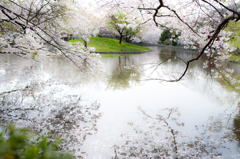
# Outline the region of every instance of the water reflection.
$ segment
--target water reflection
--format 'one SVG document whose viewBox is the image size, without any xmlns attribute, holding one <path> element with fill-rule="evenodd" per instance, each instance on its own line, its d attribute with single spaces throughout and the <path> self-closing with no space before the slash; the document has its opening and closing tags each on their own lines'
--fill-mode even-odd
<svg viewBox="0 0 240 159">
<path fill-rule="evenodd" d="M 240 101 L 238 104 L 238 111 L 237 109 L 238 113 L 239 114 L 236 114 L 233 120 L 233 131 L 236 136 L 237 139 L 239 143 L 238 144 L 239 148 L 240 146 Z"/>
<path fill-rule="evenodd" d="M 134 85 L 139 83 L 140 79 L 144 78 L 146 72 L 142 71 L 143 67 L 143 63 L 147 61 L 151 61 L 152 59 L 156 59 L 156 54 L 154 53 L 145 53 L 147 54 L 142 54 L 127 56 L 121 56 L 113 58 L 104 58 L 100 60 L 105 64 L 105 69 L 106 77 L 104 77 L 106 84 L 107 85 L 106 90 L 110 89 L 115 90 L 125 90 L 130 88 Z"/>
<path fill-rule="evenodd" d="M 86 83 L 85 79 L 91 73 L 86 71 L 85 72 L 81 72 L 74 67 L 70 69 L 72 66 L 67 65 L 64 59 L 59 58 L 58 60 L 54 60 L 49 63 L 37 63 L 13 57 L 9 59 L 7 55 L 4 61 L 6 62 L 0 64 L 5 68 L 4 78 L 1 78 L 0 107 L 0 123 L 3 124 L 13 122 L 19 127 L 26 127 L 42 135 L 51 135 L 53 138 L 57 136 L 63 138 L 64 142 L 61 146 L 62 150 L 67 150 L 71 152 L 75 152 L 75 156 L 82 157 L 86 156 L 86 152 L 82 152 L 80 148 L 88 136 L 97 133 L 96 123 L 101 116 L 99 109 L 100 105 L 97 101 L 86 99 L 82 96 L 82 92 L 78 90 L 82 86 L 81 83 Z M 76 78 L 69 79 L 72 75 Z M 86 75 L 82 78 L 83 73 Z M 23 60 L 23 64 L 19 63 Z"/>
<path fill-rule="evenodd" d="M 125 145 L 115 145 L 116 150 L 114 158 L 139 158 L 172 158 L 178 159 L 191 158 L 210 158 L 223 157 L 222 151 L 225 153 L 224 157 L 226 157 L 226 153 L 232 154 L 231 153 L 232 146 L 229 145 L 230 142 L 234 143 L 232 136 L 225 134 L 220 138 L 216 138 L 216 132 L 219 132 L 222 127 L 215 123 L 210 123 L 206 125 L 195 125 L 195 130 L 192 130 L 194 135 L 187 136 L 182 130 L 185 125 L 184 123 L 179 121 L 181 114 L 178 108 L 166 108 L 161 111 L 161 114 L 159 113 L 154 116 L 149 115 L 146 111 L 139 107 L 139 111 L 142 113 L 144 121 L 146 126 L 138 125 L 132 122 L 128 123 L 133 129 L 134 134 L 123 134 L 122 136 L 125 140 Z M 236 157 L 240 157 L 240 155 L 233 155 Z M 215 134 L 211 133 L 215 131 Z"/>
<path fill-rule="evenodd" d="M 121 89 L 125 89 L 130 88 L 131 85 L 130 82 L 134 82 L 138 83 L 140 80 L 141 73 L 140 75 L 138 69 L 135 65 L 131 65 L 129 66 L 127 61 L 130 61 L 130 57 L 120 57 L 119 55 L 118 60 L 118 62 L 114 65 L 118 67 L 116 67 L 109 72 L 107 76 L 107 89 L 114 89 L 112 90 Z M 137 75 L 134 77 L 130 75 L 134 75 L 132 74 Z M 131 62 L 134 63 L 134 62 L 135 61 Z"/>
<path fill-rule="evenodd" d="M 158 57 L 156 58 L 155 59 L 154 63 L 150 63 L 147 70 L 151 70 L 149 74 L 148 79 L 152 79 L 162 81 L 175 80 L 182 76 L 185 70 L 186 66 L 185 61 L 192 59 L 197 57 L 198 53 L 199 52 L 189 50 L 185 50 L 179 49 L 180 50 L 158 47 L 153 48 L 154 52 L 158 53 Z M 204 56 L 199 59 L 201 60 L 195 61 L 196 62 L 190 64 L 189 69 L 190 70 L 186 73 L 190 75 L 199 70 L 199 66 L 201 68 L 201 72 L 207 73 L 210 70 L 202 70 L 203 62 L 203 60 L 207 58 Z M 184 76 L 184 78 L 189 78 L 189 76 Z M 194 78 L 196 77 L 195 75 Z"/>
<path fill-rule="evenodd" d="M 158 53 L 159 51 L 159 57 L 161 61 L 163 61 L 169 57 L 179 57 L 185 60 L 186 61 L 197 57 L 198 53 L 199 52 L 188 50 L 183 50 L 179 49 L 181 50 L 171 49 L 163 48 L 159 48 Z"/>
<path fill-rule="evenodd" d="M 233 92 L 229 92 L 217 81 L 211 78 L 207 78 L 208 72 L 202 69 L 202 59 L 191 64 L 188 74 L 179 83 L 169 83 L 154 81 L 144 81 L 152 71 L 147 69 L 156 61 L 160 62 L 171 56 L 178 56 L 186 60 L 196 56 L 197 52 L 178 50 L 169 50 L 159 47 L 149 47 L 154 51 L 149 53 L 122 57 L 106 58 L 101 59 L 105 65 L 102 72 L 92 72 L 88 69 L 79 70 L 65 58 L 55 58 L 45 62 L 38 63 L 21 59 L 14 56 L 2 56 L 0 63 L 0 89 L 0 122 L 5 123 L 12 121 L 19 126 L 26 126 L 42 134 L 50 133 L 54 136 L 60 136 L 66 140 L 62 146 L 63 150 L 70 150 L 80 158 L 109 158 L 114 157 L 125 158 L 129 157 L 138 158 L 164 158 L 184 158 L 233 157 L 239 157 L 238 149 L 236 140 L 239 130 L 237 103 L 239 102 L 239 95 Z M 175 58 L 160 67 L 152 76 L 167 78 L 177 77 L 181 73 L 185 66 Z M 234 69 L 240 69 L 234 65 Z M 135 77 L 130 76 L 135 73 Z"/>
</svg>

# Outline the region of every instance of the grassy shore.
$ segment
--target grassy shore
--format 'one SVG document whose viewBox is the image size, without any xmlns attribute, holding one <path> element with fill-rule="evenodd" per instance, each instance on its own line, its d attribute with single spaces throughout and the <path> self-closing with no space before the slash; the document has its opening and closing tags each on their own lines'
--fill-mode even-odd
<svg viewBox="0 0 240 159">
<path fill-rule="evenodd" d="M 131 43 L 122 42 L 122 44 L 119 44 L 119 40 L 107 38 L 95 37 L 90 37 L 89 40 L 88 47 L 92 47 L 96 48 L 96 52 L 130 52 L 140 52 L 149 51 L 149 49 L 141 46 L 130 44 Z M 83 43 L 83 40 L 81 39 L 77 39 L 75 40 L 70 40 L 69 42 L 73 43 L 75 42 L 79 42 Z"/>
<path fill-rule="evenodd" d="M 238 56 L 232 55 L 232 56 L 227 59 L 227 60 L 232 61 L 236 61 L 240 62 L 240 56 Z"/>
</svg>

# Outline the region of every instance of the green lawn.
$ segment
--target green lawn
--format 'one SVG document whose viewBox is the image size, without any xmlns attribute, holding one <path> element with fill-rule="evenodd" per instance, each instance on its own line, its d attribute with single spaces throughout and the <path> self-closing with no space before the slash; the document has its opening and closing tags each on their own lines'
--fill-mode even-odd
<svg viewBox="0 0 240 159">
<path fill-rule="evenodd" d="M 226 28 L 225 29 L 226 31 L 230 31 L 233 32 L 233 33 L 230 38 L 231 38 L 229 42 L 230 45 L 235 47 L 239 49 L 240 49 L 240 22 L 230 22 Z M 226 60 L 235 61 L 239 61 L 240 63 L 240 56 L 232 55 L 231 57 Z"/>
<path fill-rule="evenodd" d="M 230 38 L 231 38 L 229 43 L 232 47 L 233 46 L 237 48 L 240 48 L 240 22 L 230 22 L 226 28 L 225 29 L 226 31 L 230 31 L 233 32 L 233 33 Z"/>
<path fill-rule="evenodd" d="M 149 49 L 141 46 L 130 44 L 131 43 L 122 42 L 122 44 L 119 44 L 119 40 L 107 38 L 95 37 L 90 37 L 89 40 L 88 47 L 92 47 L 96 48 L 96 52 L 140 52 L 149 51 Z M 70 40 L 69 42 L 75 43 L 73 42 L 79 42 L 79 41 L 83 43 L 83 40 L 79 39 L 75 39 L 77 40 Z"/>
<path fill-rule="evenodd" d="M 240 62 L 240 56 L 238 56 L 232 55 L 232 56 L 227 59 L 227 60 L 232 61 L 236 61 Z"/>
</svg>

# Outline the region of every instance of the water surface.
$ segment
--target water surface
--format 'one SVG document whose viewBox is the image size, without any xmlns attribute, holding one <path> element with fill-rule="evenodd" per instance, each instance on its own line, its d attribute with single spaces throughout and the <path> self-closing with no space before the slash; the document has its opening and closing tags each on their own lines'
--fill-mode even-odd
<svg viewBox="0 0 240 159">
<path fill-rule="evenodd" d="M 13 55 L 1 55 L 0 80 L 0 117 L 1 123 L 13 122 L 18 126 L 24 126 L 43 134 L 51 133 L 52 136 L 60 136 L 66 140 L 62 145 L 63 150 L 71 151 L 79 158 L 152 158 L 160 158 L 164 157 L 171 158 L 216 158 L 239 158 L 239 125 L 240 121 L 239 106 L 239 94 L 230 90 L 218 80 L 208 78 L 209 71 L 202 68 L 203 58 L 192 64 L 188 74 L 179 82 L 173 83 L 163 82 L 159 80 L 153 81 L 145 81 L 153 70 L 151 68 L 156 61 L 162 61 L 171 56 L 177 56 L 186 60 L 197 56 L 197 52 L 162 48 L 163 47 L 148 47 L 153 51 L 148 53 L 135 55 L 106 58 L 100 59 L 104 64 L 103 72 L 98 74 L 87 69 L 80 71 L 65 58 L 56 58 L 40 62 L 22 59 Z M 184 64 L 176 60 L 171 60 L 159 67 L 151 76 L 165 79 L 178 77 L 184 69 Z M 236 74 L 239 74 L 239 65 L 226 63 L 235 70 Z"/>
</svg>

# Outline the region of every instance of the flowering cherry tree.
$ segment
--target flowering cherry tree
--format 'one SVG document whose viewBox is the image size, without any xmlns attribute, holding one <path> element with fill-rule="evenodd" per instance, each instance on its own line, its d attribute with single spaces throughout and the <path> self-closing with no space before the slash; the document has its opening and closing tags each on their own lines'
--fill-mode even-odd
<svg viewBox="0 0 240 159">
<path fill-rule="evenodd" d="M 163 0 L 107 0 L 82 2 L 71 0 L 59 1 L 61 0 L 27 0 L 23 1 L 19 0 L 1 0 L 0 7 L 1 8 L 0 15 L 1 18 L 0 23 L 1 30 L 0 39 L 0 44 L 1 52 L 10 52 L 23 57 L 36 59 L 44 57 L 47 55 L 62 54 L 76 65 L 80 66 L 83 64 L 91 66 L 96 66 L 97 62 L 97 58 L 91 58 L 90 53 L 91 49 L 86 48 L 82 44 L 72 45 L 61 39 L 63 33 L 74 34 L 83 38 L 87 41 L 87 37 L 96 34 L 98 28 L 104 21 L 100 20 L 103 15 L 98 16 L 100 9 L 108 15 L 114 15 L 121 9 L 125 14 L 125 19 L 126 23 L 117 23 L 117 26 L 122 30 L 127 28 L 136 29 L 139 25 L 152 19 L 155 25 L 150 28 L 167 28 L 176 32 L 181 32 L 179 40 L 187 44 L 187 47 L 195 48 L 199 50 L 199 55 L 195 58 L 188 60 L 181 59 L 177 57 L 170 57 L 168 59 L 177 58 L 186 64 L 186 68 L 179 77 L 176 77 L 166 80 L 172 82 L 181 80 L 185 75 L 189 68 L 189 64 L 197 60 L 204 54 L 208 56 L 204 68 L 210 68 L 212 73 L 216 72 L 215 77 L 219 77 L 219 74 L 232 84 L 239 81 L 234 80 L 229 74 L 233 71 L 229 69 L 220 69 L 221 65 L 220 61 L 228 58 L 235 49 L 228 44 L 229 37 L 231 33 L 224 30 L 229 23 L 239 21 L 240 17 L 239 0 L 175 0 L 171 1 Z M 163 64 L 158 62 L 156 69 Z M 147 29 L 153 32 L 157 29 Z M 156 78 L 149 78 L 153 80 Z"/>
<path fill-rule="evenodd" d="M 80 1 L 76 1 L 75 0 L 74 5 L 75 10 L 70 21 L 71 25 L 67 25 L 66 28 L 68 28 L 68 33 L 73 35 L 74 37 L 79 39 L 83 39 L 83 40 L 87 49 L 87 44 L 89 41 L 88 37 L 96 36 L 99 32 L 100 27 L 101 27 L 105 24 L 106 20 L 106 13 L 102 10 L 98 9 L 98 6 L 93 4 L 91 1 L 83 1 L 85 2 Z"/>
<path fill-rule="evenodd" d="M 185 47 L 189 47 L 194 48 L 199 50 L 199 55 L 195 58 L 188 60 L 178 59 L 185 63 L 186 67 L 185 69 L 179 77 L 175 77 L 171 79 L 160 79 L 161 80 L 172 82 L 178 81 L 182 79 L 188 71 L 190 63 L 191 63 L 197 60 L 205 53 L 208 57 L 204 64 L 204 68 L 210 68 L 211 72 L 216 72 L 215 77 L 219 77 L 220 75 L 226 79 L 230 84 L 234 84 L 237 81 L 228 75 L 233 71 L 229 69 L 221 69 L 221 64 L 219 61 L 227 59 L 235 49 L 228 44 L 229 37 L 231 33 L 224 30 L 229 23 L 233 21 L 237 22 L 240 18 L 240 9 L 238 5 L 240 0 L 177 0 L 170 1 L 164 0 L 148 0 L 144 1 L 140 0 L 136 0 L 127 2 L 122 0 L 115 0 L 113 1 L 104 2 L 110 7 L 112 6 L 116 6 L 127 9 L 126 8 L 138 10 L 142 16 L 152 19 L 157 27 L 168 28 L 168 29 L 176 31 L 176 33 L 181 32 L 181 36 L 179 38 L 180 41 L 187 43 Z M 162 65 L 162 63 L 157 63 L 155 69 Z M 177 57 L 169 57 L 166 61 L 173 58 L 179 58 Z M 149 78 L 152 80 L 160 80 L 157 78 Z"/>
<path fill-rule="evenodd" d="M 136 17 L 131 15 L 132 14 L 125 13 L 122 11 L 120 11 L 115 14 L 113 14 L 109 15 L 108 25 L 110 29 L 118 34 L 119 34 L 120 40 L 119 39 L 119 44 L 121 44 L 123 39 L 126 38 L 124 39 L 128 42 L 130 42 L 132 38 L 136 36 L 141 30 L 141 24 L 139 18 Z"/>
<path fill-rule="evenodd" d="M 0 0 L 0 7 L 1 8 L 0 15 L 0 25 L 1 29 L 0 40 L 0 45 L 1 53 L 9 52 L 25 58 L 31 58 L 37 60 L 47 56 L 54 56 L 58 54 L 62 54 L 77 66 L 80 68 L 83 64 L 91 67 L 95 67 L 98 62 L 98 58 L 93 58 L 90 54 L 90 50 L 87 49 L 82 45 L 80 43 L 73 46 L 69 43 L 62 40 L 62 34 L 69 33 L 73 20 L 75 12 L 79 12 L 75 6 L 73 1 L 68 0 L 64 1 L 48 0 L 23 0 L 25 1 L 17 0 Z M 78 23 L 82 23 L 79 20 Z"/>
</svg>

